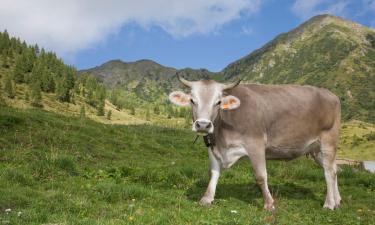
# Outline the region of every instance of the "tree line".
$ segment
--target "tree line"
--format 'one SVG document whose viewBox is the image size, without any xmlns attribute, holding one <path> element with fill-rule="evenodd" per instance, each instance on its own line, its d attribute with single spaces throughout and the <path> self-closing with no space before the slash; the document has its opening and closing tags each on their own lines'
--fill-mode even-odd
<svg viewBox="0 0 375 225">
<path fill-rule="evenodd" d="M 32 106 L 39 107 L 43 107 L 42 92 L 49 93 L 54 93 L 57 101 L 64 102 L 75 103 L 75 97 L 79 95 L 85 98 L 86 103 L 96 108 L 98 115 L 104 115 L 104 106 L 106 94 L 106 90 L 104 86 L 95 79 L 87 75 L 79 75 L 76 69 L 72 66 L 67 65 L 53 52 L 45 51 L 45 49 L 40 49 L 38 45 L 29 45 L 17 38 L 9 36 L 6 30 L 0 33 L 0 43 L 1 71 L 0 75 L 4 83 L 0 87 L 0 98 L 6 97 L 11 98 L 17 97 L 16 86 L 23 84 L 27 86 L 25 98 Z"/>
</svg>

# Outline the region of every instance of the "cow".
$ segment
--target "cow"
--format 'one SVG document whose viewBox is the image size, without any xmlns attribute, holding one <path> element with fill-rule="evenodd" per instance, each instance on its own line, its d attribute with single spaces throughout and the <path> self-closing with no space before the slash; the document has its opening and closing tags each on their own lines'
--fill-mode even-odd
<svg viewBox="0 0 375 225">
<path fill-rule="evenodd" d="M 339 98 L 328 90 L 312 86 L 284 85 L 240 84 L 240 81 L 227 84 L 220 83 L 212 80 L 189 81 L 176 74 L 181 83 L 190 88 L 190 93 L 185 93 L 181 91 L 174 91 L 169 94 L 170 101 L 179 106 L 186 106 L 191 105 L 193 118 L 192 130 L 209 139 L 214 144 L 208 145 L 209 169 L 210 179 L 205 193 L 199 203 L 204 206 L 209 206 L 213 202 L 221 168 L 230 168 L 239 158 L 247 156 L 250 160 L 256 182 L 262 193 L 264 201 L 264 210 L 275 210 L 274 201 L 269 190 L 267 182 L 266 159 L 289 160 L 304 155 L 311 154 L 317 163 L 323 167 L 327 190 L 326 198 L 323 207 L 333 210 L 339 207 L 341 199 L 338 188 L 336 170 L 336 151 L 338 143 L 341 113 L 341 108 Z"/>
</svg>

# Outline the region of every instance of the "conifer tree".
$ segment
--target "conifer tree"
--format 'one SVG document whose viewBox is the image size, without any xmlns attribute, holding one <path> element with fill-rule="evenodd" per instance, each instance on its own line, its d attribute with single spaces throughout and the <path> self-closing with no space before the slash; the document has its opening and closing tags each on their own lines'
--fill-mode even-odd
<svg viewBox="0 0 375 225">
<path fill-rule="evenodd" d="M 104 116 L 105 112 L 104 111 L 104 104 L 103 103 L 99 103 L 98 107 L 97 108 L 97 115 L 100 116 Z"/>
<path fill-rule="evenodd" d="M 27 48 L 24 48 L 21 55 L 16 58 L 14 74 L 13 76 L 14 80 L 18 83 L 24 83 L 26 80 L 26 75 L 32 71 L 34 63 L 36 59 L 36 56 L 34 51 L 31 47 L 30 49 L 26 47 Z"/>
<path fill-rule="evenodd" d="M 109 110 L 107 113 L 107 120 L 111 120 L 112 114 L 112 110 Z"/>
<path fill-rule="evenodd" d="M 7 30 L 6 30 L 2 33 L 0 33 L 0 54 L 4 54 L 4 52 L 8 51 L 8 50 L 10 46 L 10 41 L 9 36 Z"/>
<path fill-rule="evenodd" d="M 35 107 L 42 107 L 42 96 L 41 92 L 40 83 L 39 81 L 34 81 L 31 86 L 31 91 L 30 95 L 31 105 Z"/>
<path fill-rule="evenodd" d="M 14 85 L 10 76 L 6 76 L 5 79 L 4 85 L 4 89 L 5 93 L 8 98 L 12 98 L 12 99 L 14 98 L 16 94 L 15 95 Z"/>
</svg>

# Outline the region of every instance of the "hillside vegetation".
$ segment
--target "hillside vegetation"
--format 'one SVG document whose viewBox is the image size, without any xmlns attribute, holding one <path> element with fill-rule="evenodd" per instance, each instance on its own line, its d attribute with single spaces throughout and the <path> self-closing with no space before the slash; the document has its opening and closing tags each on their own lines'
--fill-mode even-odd
<svg viewBox="0 0 375 225">
<path fill-rule="evenodd" d="M 84 73 L 79 75 L 75 68 L 67 65 L 52 52 L 47 52 L 42 48 L 41 50 L 38 45 L 29 45 L 14 37 L 9 37 L 7 31 L 0 32 L 0 104 L 8 105 L 19 108 L 42 108 L 46 110 L 66 115 L 72 115 L 91 118 L 91 119 L 105 123 L 128 124 L 153 123 L 158 124 L 163 124 L 167 126 L 186 126 L 185 117 L 190 118 L 190 116 L 185 109 L 179 110 L 169 107 L 150 106 L 142 107 L 138 99 L 131 101 L 133 95 L 129 92 L 127 93 L 114 91 L 110 91 L 101 83 L 100 79 L 88 75 Z M 132 102 L 131 107 L 121 107 L 115 99 L 119 99 L 125 95 L 128 95 L 127 99 Z M 112 103 L 107 99 L 111 99 Z"/>
<path fill-rule="evenodd" d="M 14 37 L 9 37 L 7 31 L 0 32 L 0 99 L 2 103 L 7 102 L 3 99 L 22 99 L 31 106 L 43 108 L 43 95 L 53 95 L 55 101 L 63 103 L 71 103 L 75 104 L 76 99 L 79 98 L 87 105 L 97 110 L 97 115 L 102 117 L 105 113 L 104 108 L 105 104 L 106 90 L 104 86 L 95 79 L 89 76 L 77 76 L 77 72 L 75 68 L 67 65 L 52 52 L 46 52 L 43 48 L 39 49 L 38 45 L 28 45 L 24 42 L 22 42 Z"/>
<path fill-rule="evenodd" d="M 263 210 L 262 196 L 251 175 L 251 169 L 248 160 L 242 160 L 229 170 L 224 170 L 217 189 L 217 199 L 212 207 L 206 208 L 198 206 L 197 202 L 203 193 L 208 181 L 207 167 L 208 162 L 206 150 L 201 141 L 194 145 L 192 143 L 194 136 L 191 132 L 181 129 L 144 125 L 107 125 L 83 118 L 69 117 L 36 109 L 23 110 L 5 107 L 0 107 L 0 224 L 7 224 L 134 224 L 302 224 L 344 224 L 372 224 L 375 213 L 375 203 L 373 199 L 375 192 L 375 176 L 367 172 L 345 166 L 342 166 L 338 176 L 339 185 L 343 200 L 342 208 L 334 212 L 322 209 L 325 196 L 325 185 L 323 171 L 309 159 L 302 158 L 288 162 L 269 161 L 268 168 L 270 190 L 275 197 L 278 210 L 273 213 L 269 213 Z"/>
<path fill-rule="evenodd" d="M 222 71 L 223 80 L 243 78 L 246 82 L 252 82 L 280 84 L 290 83 L 299 84 L 307 84 L 327 88 L 339 96 L 342 104 L 343 117 L 345 120 L 358 119 L 374 123 L 375 119 L 375 31 L 371 29 L 335 16 L 323 15 L 314 17 L 290 32 L 281 34 L 264 46 L 239 60 L 232 63 Z"/>
<path fill-rule="evenodd" d="M 109 90 L 108 98 L 118 109 L 127 109 L 131 110 L 136 109 L 155 112 L 155 114 L 163 114 L 170 118 L 184 118 L 191 121 L 191 113 L 184 108 L 173 107 L 169 102 L 167 96 L 172 89 L 183 87 L 177 79 L 175 75 L 177 73 L 195 80 L 210 78 L 214 74 L 204 69 L 194 70 L 189 68 L 180 70 L 163 66 L 151 60 L 141 60 L 133 62 L 124 62 L 120 60 L 111 60 L 97 67 L 80 71 L 80 74 L 86 74 L 94 77 L 105 84 Z"/>
</svg>

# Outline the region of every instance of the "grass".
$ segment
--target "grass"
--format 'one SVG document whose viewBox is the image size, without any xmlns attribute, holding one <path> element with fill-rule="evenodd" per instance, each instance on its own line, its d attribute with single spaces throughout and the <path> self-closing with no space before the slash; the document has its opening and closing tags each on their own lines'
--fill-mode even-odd
<svg viewBox="0 0 375 225">
<path fill-rule="evenodd" d="M 148 125 L 111 125 L 99 123 L 91 120 L 65 116 L 39 110 L 25 110 L 2 107 L 0 111 L 0 224 L 188 224 L 374 224 L 375 212 L 375 176 L 359 169 L 342 166 L 338 175 L 340 190 L 344 201 L 342 207 L 334 212 L 322 209 L 325 196 L 325 183 L 322 169 L 315 165 L 310 159 L 302 158 L 288 162 L 268 161 L 268 168 L 270 189 L 277 202 L 277 212 L 271 213 L 263 211 L 262 196 L 255 184 L 248 160 L 242 160 L 229 170 L 224 170 L 219 182 L 215 204 L 208 208 L 200 207 L 197 202 L 203 193 L 208 182 L 207 166 L 207 154 L 202 142 L 192 145 L 194 136 L 190 131 L 176 128 L 166 128 Z"/>
<path fill-rule="evenodd" d="M 372 124 L 354 120 L 343 124 L 340 134 L 340 142 L 338 154 L 338 158 L 346 158 L 358 160 L 375 160 L 375 126 Z"/>
</svg>

